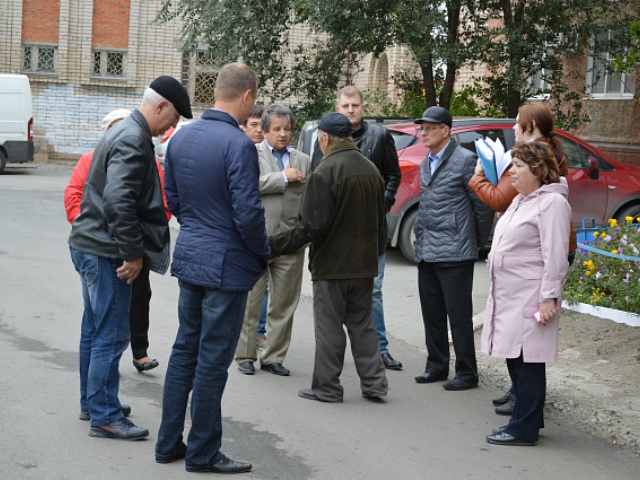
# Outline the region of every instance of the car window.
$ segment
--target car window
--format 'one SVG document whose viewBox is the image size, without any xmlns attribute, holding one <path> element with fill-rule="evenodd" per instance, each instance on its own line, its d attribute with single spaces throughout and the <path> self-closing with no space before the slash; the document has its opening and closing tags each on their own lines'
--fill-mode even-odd
<svg viewBox="0 0 640 480">
<path fill-rule="evenodd" d="M 508 128 L 501 128 L 497 129 L 478 129 L 471 131 L 456 133 L 453 137 L 461 146 L 477 154 L 474 141 L 478 139 L 488 137 L 495 141 L 499 140 L 505 148 L 506 151 L 514 145 L 514 134 L 512 129 Z"/>
<path fill-rule="evenodd" d="M 588 157 L 593 155 L 575 142 L 559 135 L 558 135 L 563 145 L 567 157 L 566 159 L 568 168 L 587 168 Z"/>
<path fill-rule="evenodd" d="M 394 140 L 396 150 L 401 150 L 415 144 L 418 140 L 416 136 L 409 134 L 392 130 L 389 130 Z"/>
</svg>

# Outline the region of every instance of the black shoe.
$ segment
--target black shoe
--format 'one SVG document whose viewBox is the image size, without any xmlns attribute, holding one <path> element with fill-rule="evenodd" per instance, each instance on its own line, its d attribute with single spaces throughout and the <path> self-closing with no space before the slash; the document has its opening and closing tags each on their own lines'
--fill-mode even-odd
<svg viewBox="0 0 640 480">
<path fill-rule="evenodd" d="M 429 383 L 433 383 L 439 381 L 447 381 L 447 375 L 439 375 L 429 372 L 425 372 L 420 375 L 415 377 L 415 381 L 422 384 Z"/>
<path fill-rule="evenodd" d="M 477 380 L 473 381 L 467 381 L 459 378 L 455 378 L 449 382 L 444 384 L 443 386 L 446 390 L 453 391 L 460 391 L 475 388 L 479 385 Z"/>
<path fill-rule="evenodd" d="M 248 463 L 233 461 L 220 452 L 216 460 L 211 462 L 203 468 L 202 466 L 197 468 L 186 466 L 186 470 L 189 472 L 201 472 L 224 473 L 239 473 L 248 472 L 252 469 L 252 465 Z"/>
<path fill-rule="evenodd" d="M 311 388 L 304 388 L 299 390 L 298 396 L 305 399 L 328 403 L 342 403 L 343 400 L 341 398 L 337 400 L 324 400 L 319 398 Z"/>
<path fill-rule="evenodd" d="M 510 416 L 514 414 L 516 400 L 515 399 L 515 394 L 508 402 L 502 405 L 495 408 L 495 413 L 501 415 L 506 415 Z"/>
<path fill-rule="evenodd" d="M 241 362 L 238 366 L 238 370 L 242 373 L 246 375 L 253 375 L 255 372 L 255 368 L 253 362 L 249 360 L 248 360 Z"/>
<path fill-rule="evenodd" d="M 89 431 L 89 436 L 94 437 L 119 439 L 124 440 L 140 440 L 149 436 L 149 431 L 144 428 L 137 427 L 129 420 L 124 418 L 114 422 L 104 425 L 91 427 Z"/>
<path fill-rule="evenodd" d="M 499 435 L 502 433 L 503 433 L 507 426 L 506 425 L 504 426 L 498 427 L 493 429 L 492 431 L 492 435 Z"/>
<path fill-rule="evenodd" d="M 274 364 L 261 364 L 261 370 L 269 371 L 270 372 L 275 375 L 284 376 L 288 376 L 290 375 L 290 371 L 281 364 L 277 363 L 272 363 Z"/>
<path fill-rule="evenodd" d="M 129 416 L 131 413 L 131 408 L 129 405 L 125 404 L 121 404 L 121 410 L 125 418 Z M 82 420 L 86 421 L 90 420 L 90 416 L 88 411 L 82 410 L 81 410 L 79 415 L 79 419 Z"/>
<path fill-rule="evenodd" d="M 402 370 L 403 366 L 401 362 L 396 360 L 388 353 L 383 353 L 381 355 L 384 365 L 386 369 L 395 370 Z"/>
<path fill-rule="evenodd" d="M 510 391 L 501 396 L 492 400 L 492 404 L 495 406 L 499 406 L 504 404 L 508 402 L 510 399 L 511 395 L 512 395 Z"/>
<path fill-rule="evenodd" d="M 187 445 L 182 441 L 174 448 L 174 453 L 166 455 L 158 454 L 156 452 L 155 458 L 157 463 L 165 464 L 170 463 L 176 460 L 185 458 L 187 451 Z"/>
<path fill-rule="evenodd" d="M 374 403 L 384 403 L 384 399 L 382 398 L 387 395 L 386 391 L 385 393 L 366 393 L 362 392 L 362 397 L 373 402 Z"/>
<path fill-rule="evenodd" d="M 503 431 L 502 433 L 487 436 L 486 439 L 487 443 L 498 445 L 525 446 L 532 446 L 536 444 L 536 442 L 529 442 L 517 439 L 517 438 Z"/>
<path fill-rule="evenodd" d="M 139 373 L 153 369 L 159 366 L 159 362 L 155 359 L 151 359 L 150 361 L 142 363 L 137 361 L 136 359 L 133 359 L 133 364 L 136 369 Z"/>
</svg>

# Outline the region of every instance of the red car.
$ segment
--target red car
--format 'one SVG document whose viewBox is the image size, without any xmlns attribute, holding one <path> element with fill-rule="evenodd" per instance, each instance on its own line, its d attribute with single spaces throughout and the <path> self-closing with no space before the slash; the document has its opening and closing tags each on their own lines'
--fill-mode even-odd
<svg viewBox="0 0 640 480">
<path fill-rule="evenodd" d="M 572 218 L 577 227 L 581 227 L 583 218 L 594 218 L 596 226 L 604 226 L 609 218 L 615 218 L 622 223 L 626 216 L 640 217 L 640 168 L 619 162 L 580 139 L 564 131 L 556 130 L 563 143 L 567 155 L 569 198 L 572 209 Z M 389 225 L 389 241 L 391 246 L 398 246 L 407 259 L 414 261 L 414 238 L 413 227 L 418 212 L 420 188 L 420 165 L 429 151 L 422 143 L 416 130 L 416 125 L 411 122 L 385 125 L 392 133 L 396 142 L 402 176 L 395 203 L 387 217 Z M 453 121 L 452 136 L 463 147 L 475 151 L 474 140 L 481 137 L 489 137 L 494 140 L 499 139 L 508 150 L 515 144 L 514 119 L 494 119 L 460 118 Z"/>
</svg>

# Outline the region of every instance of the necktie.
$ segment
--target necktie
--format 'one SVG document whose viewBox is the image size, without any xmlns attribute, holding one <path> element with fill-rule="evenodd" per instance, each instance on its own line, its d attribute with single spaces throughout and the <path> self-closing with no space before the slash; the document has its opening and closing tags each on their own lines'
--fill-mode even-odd
<svg viewBox="0 0 640 480">
<path fill-rule="evenodd" d="M 273 153 L 277 163 L 281 171 L 284 169 L 283 158 L 283 152 L 275 150 L 273 150 Z"/>
</svg>

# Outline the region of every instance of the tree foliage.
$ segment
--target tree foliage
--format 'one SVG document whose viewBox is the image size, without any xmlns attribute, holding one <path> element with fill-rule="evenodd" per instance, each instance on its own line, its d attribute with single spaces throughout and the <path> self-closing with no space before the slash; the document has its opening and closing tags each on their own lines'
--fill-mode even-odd
<svg viewBox="0 0 640 480">
<path fill-rule="evenodd" d="M 589 51 L 597 55 L 605 51 L 620 51 L 631 42 L 629 35 L 612 36 L 607 42 L 594 44 L 591 40 L 600 32 L 615 31 L 638 18 L 637 8 L 628 8 L 629 3 L 637 5 L 637 0 L 626 2 L 595 0 L 344 0 L 340 3 L 333 0 L 166 0 L 158 18 L 159 22 L 179 17 L 184 23 L 182 34 L 186 53 L 205 46 L 209 54 L 221 64 L 242 59 L 255 69 L 261 80 L 261 93 L 273 99 L 284 99 L 292 95 L 303 100 L 303 112 L 314 117 L 330 108 L 328 102 L 338 87 L 351 82 L 359 70 L 361 61 L 367 54 L 380 55 L 391 45 L 406 45 L 417 65 L 416 72 L 399 72 L 395 80 L 412 104 L 421 97 L 422 107 L 439 104 L 448 108 L 453 105 L 456 74 L 462 66 L 474 68 L 485 65 L 490 75 L 485 75 L 477 68 L 476 84 L 457 97 L 457 103 L 467 110 L 474 110 L 467 97 L 472 93 L 481 95 L 486 105 L 479 110 L 513 117 L 525 99 L 538 95 L 552 95 L 558 119 L 567 127 L 585 120 L 580 108 L 583 92 L 568 89 L 562 60 Z M 314 45 L 288 46 L 288 34 L 291 26 L 302 22 L 323 39 Z M 293 54 L 294 66 L 287 71 L 283 60 Z"/>
</svg>

